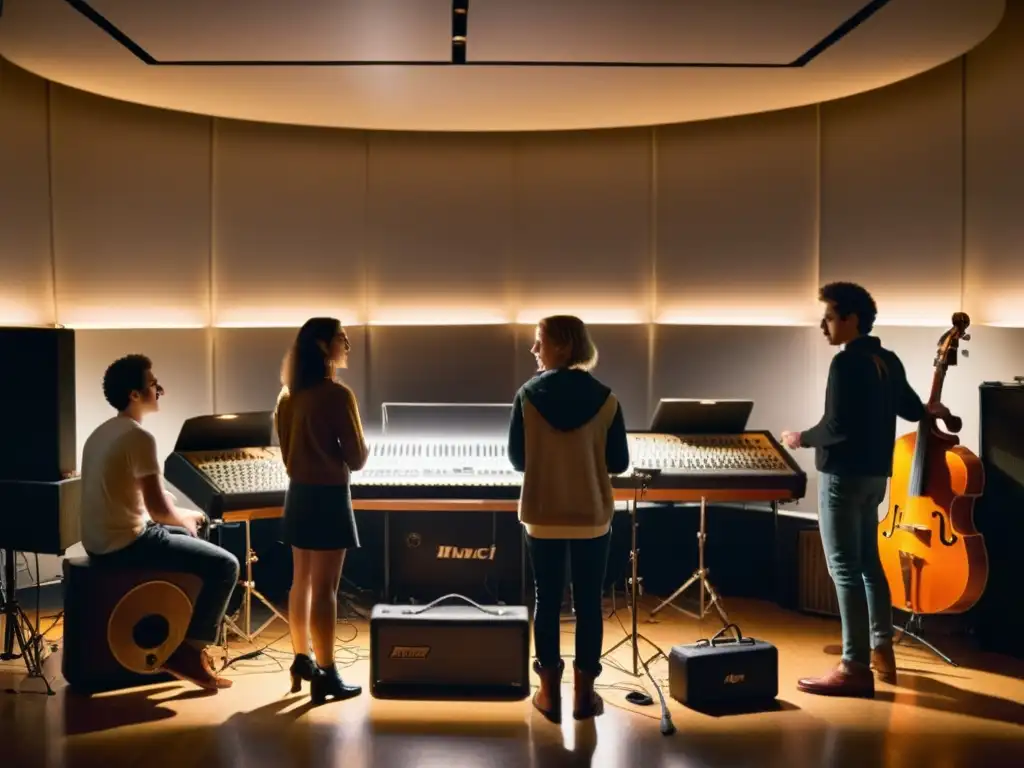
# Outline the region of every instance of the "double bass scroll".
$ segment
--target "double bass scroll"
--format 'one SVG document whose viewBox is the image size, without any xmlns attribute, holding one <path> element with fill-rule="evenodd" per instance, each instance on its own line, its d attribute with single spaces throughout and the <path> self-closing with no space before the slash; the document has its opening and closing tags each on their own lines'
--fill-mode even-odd
<svg viewBox="0 0 1024 768">
<path fill-rule="evenodd" d="M 948 431 L 942 431 L 931 414 L 926 414 L 916 432 L 902 435 L 896 440 L 887 516 L 879 523 L 879 554 L 892 597 L 893 606 L 913 614 L 960 613 L 972 607 L 983 594 L 988 578 L 988 557 L 983 537 L 973 524 L 974 504 L 984 491 L 984 469 L 979 457 L 961 444 L 956 434 L 962 427 L 961 419 L 951 416 L 944 420 Z M 966 313 L 954 313 L 951 328 L 939 339 L 928 405 L 940 403 L 947 368 L 956 365 L 960 342 L 971 340 L 966 331 L 970 321 Z"/>
</svg>

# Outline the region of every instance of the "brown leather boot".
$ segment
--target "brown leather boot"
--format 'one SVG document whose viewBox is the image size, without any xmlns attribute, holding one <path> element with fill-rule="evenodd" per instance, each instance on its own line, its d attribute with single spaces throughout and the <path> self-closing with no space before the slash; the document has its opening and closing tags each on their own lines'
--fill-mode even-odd
<svg viewBox="0 0 1024 768">
<path fill-rule="evenodd" d="M 604 709 L 603 699 L 595 692 L 594 687 L 596 676 L 592 674 L 583 672 L 574 666 L 574 697 L 573 716 L 576 721 L 598 716 L 603 713 Z"/>
<path fill-rule="evenodd" d="M 561 724 L 561 684 L 564 668 L 564 662 L 560 660 L 557 668 L 542 667 L 539 662 L 535 661 L 533 667 L 540 680 L 540 685 L 539 689 L 532 699 L 533 706 L 549 721 L 557 724 Z"/>
<path fill-rule="evenodd" d="M 897 684 L 896 664 L 893 647 L 891 643 L 887 643 L 872 650 L 870 667 L 874 669 L 880 681 L 890 684 Z"/>
<path fill-rule="evenodd" d="M 869 666 L 853 662 L 841 661 L 832 671 L 819 678 L 806 678 L 799 680 L 797 686 L 800 691 L 821 695 L 870 698 L 874 697 L 874 678 Z"/>
</svg>

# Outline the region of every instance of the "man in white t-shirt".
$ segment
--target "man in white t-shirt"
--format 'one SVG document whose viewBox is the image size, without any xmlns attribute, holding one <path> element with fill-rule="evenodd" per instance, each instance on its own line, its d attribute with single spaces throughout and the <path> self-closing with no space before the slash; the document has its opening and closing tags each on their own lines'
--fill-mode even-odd
<svg viewBox="0 0 1024 768">
<path fill-rule="evenodd" d="M 106 370 L 103 381 L 104 397 L 118 413 L 97 427 L 85 442 L 81 471 L 82 495 L 81 518 L 83 546 L 97 567 L 143 567 L 195 574 L 203 581 L 184 643 L 171 655 L 163 669 L 175 676 L 211 690 L 229 687 L 232 681 L 216 676 L 206 647 L 214 644 L 240 571 L 236 556 L 196 536 L 204 517 L 203 513 L 174 506 L 174 497 L 165 491 L 154 436 L 142 427 L 143 417 L 158 410 L 163 390 L 153 374 L 150 358 L 135 353 L 116 360 Z"/>
</svg>

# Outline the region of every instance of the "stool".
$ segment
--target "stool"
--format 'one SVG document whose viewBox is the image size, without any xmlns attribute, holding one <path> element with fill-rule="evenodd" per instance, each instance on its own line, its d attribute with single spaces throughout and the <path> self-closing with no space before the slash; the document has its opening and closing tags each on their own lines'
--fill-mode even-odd
<svg viewBox="0 0 1024 768">
<path fill-rule="evenodd" d="M 63 560 L 64 588 L 64 622 L 62 674 L 71 687 L 86 694 L 157 683 L 175 678 L 159 670 L 184 639 L 202 583 L 196 575 L 145 569 L 95 566 L 87 556 Z"/>
</svg>

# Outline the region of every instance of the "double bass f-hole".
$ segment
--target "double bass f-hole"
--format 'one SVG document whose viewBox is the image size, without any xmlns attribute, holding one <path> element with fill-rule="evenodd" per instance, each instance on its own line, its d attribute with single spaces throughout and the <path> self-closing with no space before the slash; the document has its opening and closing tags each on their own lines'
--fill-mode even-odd
<svg viewBox="0 0 1024 768">
<path fill-rule="evenodd" d="M 891 538 L 902 516 L 902 510 L 898 505 L 894 505 L 894 509 L 892 517 L 892 523 L 890 529 L 887 531 L 883 531 L 881 535 L 886 539 Z"/>
<path fill-rule="evenodd" d="M 942 544 L 946 546 L 951 546 L 955 544 L 958 539 L 957 535 L 951 532 L 949 540 L 946 537 L 945 517 L 940 510 L 934 510 L 931 516 L 939 519 L 939 538 Z"/>
</svg>

